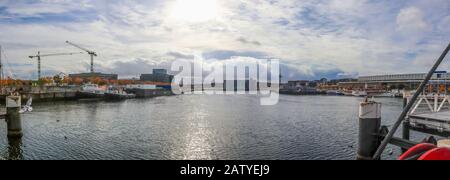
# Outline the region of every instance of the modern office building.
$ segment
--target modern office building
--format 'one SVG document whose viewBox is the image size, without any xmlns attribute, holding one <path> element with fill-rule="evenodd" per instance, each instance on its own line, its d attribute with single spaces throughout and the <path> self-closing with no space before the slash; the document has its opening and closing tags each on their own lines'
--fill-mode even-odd
<svg viewBox="0 0 450 180">
<path fill-rule="evenodd" d="M 157 82 L 170 83 L 172 82 L 174 76 L 168 74 L 166 69 L 154 69 L 152 74 L 143 74 L 140 76 L 140 80 L 143 81 Z"/>
<path fill-rule="evenodd" d="M 165 74 L 163 75 L 168 74 L 166 69 L 153 69 L 153 74 Z"/>
</svg>

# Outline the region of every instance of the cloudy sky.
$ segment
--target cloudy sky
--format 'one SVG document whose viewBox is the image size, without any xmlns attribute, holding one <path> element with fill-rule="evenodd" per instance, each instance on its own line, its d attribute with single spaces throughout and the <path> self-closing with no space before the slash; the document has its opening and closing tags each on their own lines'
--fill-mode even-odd
<svg viewBox="0 0 450 180">
<path fill-rule="evenodd" d="M 171 62 L 177 59 L 191 59 L 198 53 L 204 58 L 225 61 L 233 57 L 276 58 L 281 60 L 284 79 L 315 79 L 323 77 L 333 78 L 392 73 L 425 72 L 450 41 L 450 0 L 271 0 L 0 0 L 0 42 L 5 53 L 4 59 L 7 70 L 6 74 L 21 78 L 36 78 L 36 62 L 26 58 L 40 51 L 44 53 L 79 52 L 79 50 L 64 43 L 67 39 L 97 52 L 96 70 L 108 73 L 117 73 L 124 77 L 130 77 L 149 72 L 156 67 L 169 67 Z M 87 72 L 89 68 L 89 57 L 85 54 L 65 57 L 48 57 L 43 60 L 43 71 L 47 76 L 59 73 Z M 447 70 L 449 66 L 447 63 L 441 68 Z"/>
</svg>

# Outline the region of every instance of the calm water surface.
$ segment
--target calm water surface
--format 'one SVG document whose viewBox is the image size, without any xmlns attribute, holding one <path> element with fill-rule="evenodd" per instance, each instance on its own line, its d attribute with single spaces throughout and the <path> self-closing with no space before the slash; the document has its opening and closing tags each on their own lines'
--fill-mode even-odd
<svg viewBox="0 0 450 180">
<path fill-rule="evenodd" d="M 162 97 L 151 99 L 136 99 L 119 102 L 64 102 L 35 104 L 33 113 L 22 115 L 24 136 L 21 141 L 8 141 L 6 137 L 6 123 L 0 122 L 0 158 L 7 159 L 148 159 L 173 159 L 177 160 L 192 159 L 221 159 L 225 160 L 240 159 L 250 160 L 257 159 L 271 160 L 354 159 L 357 145 L 357 125 L 358 105 L 362 98 L 350 97 L 316 96 L 281 96 L 279 105 L 273 106 L 260 106 L 258 96 L 217 96 L 183 95 L 185 96 Z M 383 124 L 393 124 L 393 120 L 400 114 L 402 99 L 377 99 L 383 103 Z M 394 158 L 399 154 L 397 147 L 387 148 L 395 153 L 391 156 L 385 155 L 386 160 Z M 419 139 L 423 136 L 413 134 Z"/>
</svg>

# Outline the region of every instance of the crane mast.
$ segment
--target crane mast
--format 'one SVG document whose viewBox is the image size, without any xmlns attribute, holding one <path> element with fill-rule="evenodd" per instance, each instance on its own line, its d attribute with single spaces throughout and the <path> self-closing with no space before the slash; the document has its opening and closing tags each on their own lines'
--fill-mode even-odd
<svg viewBox="0 0 450 180">
<path fill-rule="evenodd" d="M 47 54 L 41 55 L 40 50 L 37 55 L 31 56 L 29 56 L 30 59 L 37 58 L 38 64 L 38 80 L 42 79 L 41 78 L 41 59 L 42 57 L 59 56 L 71 55 L 78 54 L 82 54 L 82 52 L 72 53 L 61 53 L 51 54 Z"/>
<path fill-rule="evenodd" d="M 90 56 L 90 71 L 93 75 L 94 71 L 95 73 L 94 68 L 94 56 L 97 56 L 97 53 L 95 52 L 82 47 L 69 41 L 66 41 L 66 43 L 82 50 L 87 52 Z"/>
</svg>

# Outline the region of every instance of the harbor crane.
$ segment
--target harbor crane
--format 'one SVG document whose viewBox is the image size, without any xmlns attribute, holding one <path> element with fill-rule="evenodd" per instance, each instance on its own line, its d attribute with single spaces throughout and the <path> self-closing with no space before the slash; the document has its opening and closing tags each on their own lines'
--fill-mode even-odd
<svg viewBox="0 0 450 180">
<path fill-rule="evenodd" d="M 30 59 L 37 58 L 38 64 L 38 80 L 42 79 L 41 78 L 41 58 L 43 57 L 58 56 L 62 56 L 78 54 L 83 54 L 83 52 L 69 53 L 63 53 L 47 54 L 41 54 L 39 51 L 38 54 L 33 56 L 29 56 Z"/>
<path fill-rule="evenodd" d="M 90 56 L 91 59 L 89 60 L 91 60 L 90 65 L 90 69 L 91 73 L 94 73 L 94 55 L 95 57 L 98 56 L 96 52 L 89 50 L 80 46 L 69 41 L 66 41 L 66 43 L 82 50 L 87 52 Z"/>
</svg>

